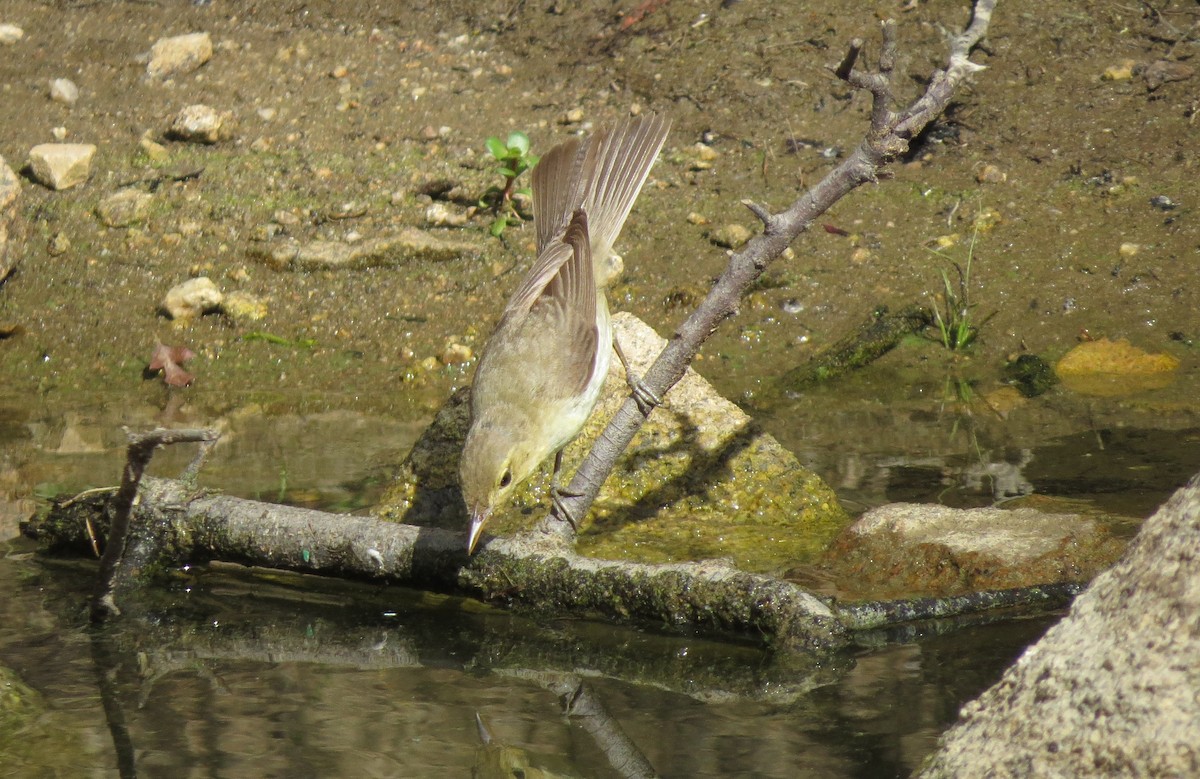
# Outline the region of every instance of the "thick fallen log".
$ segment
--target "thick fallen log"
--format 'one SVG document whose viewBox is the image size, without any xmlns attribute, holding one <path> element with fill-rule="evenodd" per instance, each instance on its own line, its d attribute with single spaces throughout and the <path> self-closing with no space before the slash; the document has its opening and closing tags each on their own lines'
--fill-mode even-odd
<svg viewBox="0 0 1200 779">
<path fill-rule="evenodd" d="M 192 491 L 179 481 L 144 479 L 135 510 L 134 533 L 152 533 L 164 568 L 219 560 L 313 574 L 407 585 L 433 591 L 464 594 L 488 601 L 502 600 L 516 607 L 548 615 L 592 616 L 619 622 L 662 625 L 716 635 L 754 636 L 777 648 L 824 651 L 845 645 L 848 631 L 828 605 L 794 584 L 711 562 L 656 565 L 594 559 L 575 555 L 553 537 L 536 534 L 491 540 L 484 551 L 468 559 L 461 534 Z M 55 547 L 89 548 L 88 520 L 101 535 L 106 534 L 112 494 L 97 494 L 55 505 L 47 515 L 26 525 L 25 534 Z"/>
<path fill-rule="evenodd" d="M 720 637 L 746 637 L 776 649 L 823 653 L 847 645 L 855 633 L 875 631 L 915 620 L 943 619 L 998 609 L 1049 609 L 1064 605 L 1075 589 L 1051 586 L 977 593 L 956 598 L 832 605 L 791 582 L 742 571 L 720 562 L 648 564 L 587 558 L 573 553 L 554 536 L 536 533 L 490 540 L 483 551 L 468 558 L 461 533 L 272 504 L 197 491 L 178 481 L 144 478 L 134 510 L 131 544 L 150 533 L 161 570 L 218 561 L 362 581 L 403 585 L 435 592 L 468 596 L 544 617 L 591 617 L 611 622 L 653 626 Z M 98 492 L 60 503 L 22 529 L 50 549 L 91 552 L 94 532 L 106 537 L 116 493 Z M 154 573 L 144 562 L 142 572 Z"/>
</svg>

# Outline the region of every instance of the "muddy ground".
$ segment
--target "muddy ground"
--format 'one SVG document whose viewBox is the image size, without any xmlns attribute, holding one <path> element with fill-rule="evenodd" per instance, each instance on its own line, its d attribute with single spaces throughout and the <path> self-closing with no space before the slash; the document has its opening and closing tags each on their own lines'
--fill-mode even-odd
<svg viewBox="0 0 1200 779">
<path fill-rule="evenodd" d="M 609 299 L 668 333 L 722 269 L 727 254 L 710 237 L 730 222 L 757 227 L 739 201 L 749 197 L 781 210 L 853 148 L 866 127 L 869 102 L 828 72 L 854 36 L 864 36 L 873 63 L 881 17 L 899 20 L 898 94 L 909 98 L 945 57 L 944 36 L 968 19 L 963 1 L 795 4 L 669 0 L 639 17 L 636 2 L 232 3 L 13 2 L 5 3 L 0 23 L 17 24 L 26 35 L 0 50 L 0 155 L 19 170 L 30 147 L 57 138 L 99 146 L 88 183 L 56 193 L 24 178 L 7 260 L 18 268 L 0 290 L 0 324 L 18 331 L 0 343 L 0 391 L 13 398 L 104 389 L 162 406 L 168 390 L 142 375 L 156 341 L 190 346 L 197 380 L 183 400 L 206 415 L 225 412 L 250 396 L 285 405 L 316 395 L 358 408 L 407 406 L 424 415 L 469 378 L 475 359 L 457 363 L 447 345 L 464 344 L 477 356 L 508 293 L 533 257 L 531 226 L 491 238 L 486 214 L 453 228 L 428 225 L 425 209 L 450 186 L 450 212 L 461 215 L 497 178 L 483 148 L 486 136 L 526 129 L 537 152 L 587 127 L 647 110 L 670 116 L 673 131 L 618 244 L 626 270 Z M 1195 341 L 1200 335 L 1197 110 L 1197 6 L 1183 2 L 1128 4 L 1050 0 L 1035 6 L 1002 2 L 978 61 L 986 66 L 938 124 L 883 181 L 850 195 L 795 244 L 795 258 L 773 265 L 740 313 L 706 347 L 697 368 L 727 394 L 752 401 L 786 371 L 863 322 L 876 307 L 936 302 L 947 263 L 929 250 L 942 237 L 945 254 L 964 263 L 977 216 L 987 215 L 973 252 L 969 291 L 982 332 L 967 356 L 952 356 L 930 343 L 911 343 L 884 358 L 869 396 L 967 374 L 980 394 L 999 386 L 1003 360 L 1024 351 L 1055 359 L 1085 337 L 1125 337 L 1149 351 L 1168 351 L 1184 361 L 1173 393 L 1129 402 L 1150 416 L 1176 415 L 1194 426 Z M 344 271 L 278 271 L 257 259 L 265 242 L 364 241 L 407 226 L 428 229 L 473 247 L 459 258 Z M 225 292 L 246 291 L 266 304 L 266 318 L 244 322 L 216 313 L 180 327 L 158 311 L 166 290 L 196 274 L 210 276 Z M 143 55 L 161 36 L 210 32 L 215 56 L 197 71 L 165 82 L 147 80 Z M 166 140 L 171 116 L 194 102 L 234 114 L 235 135 L 212 146 Z M 106 228 L 94 213 L 100 200 L 129 185 L 154 194 L 149 216 L 130 228 Z M 55 77 L 74 80 L 82 95 L 72 108 L 49 99 L 48 84 Z M 1164 60 L 1181 80 L 1156 83 L 1142 69 Z M 166 160 L 153 161 L 139 142 L 147 134 L 167 148 Z M 879 431 L 878 420 L 869 419 L 851 438 Z"/>
</svg>

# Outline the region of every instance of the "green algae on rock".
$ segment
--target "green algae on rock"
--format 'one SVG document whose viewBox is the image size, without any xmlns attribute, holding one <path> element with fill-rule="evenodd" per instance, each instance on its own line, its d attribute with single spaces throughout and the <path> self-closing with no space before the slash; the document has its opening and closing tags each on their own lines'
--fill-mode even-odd
<svg viewBox="0 0 1200 779">
<path fill-rule="evenodd" d="M 814 558 L 849 521 L 831 489 L 728 400 L 720 397 L 703 378 L 690 369 L 655 411 L 623 456 L 581 527 L 577 551 L 590 556 L 646 562 L 665 562 L 725 558 L 746 571 L 774 572 Z M 469 415 L 465 392 L 460 392 L 444 407 L 403 464 L 398 479 L 384 497 L 379 516 L 409 523 L 465 529 L 467 520 L 457 484 L 457 462 Z M 493 533 L 508 534 L 531 526 L 533 517 L 549 507 L 549 465 L 491 519 Z M 614 364 L 596 413 L 578 439 L 566 448 L 564 461 L 568 472 L 574 470 L 628 392 L 619 365 Z M 630 314 L 614 315 L 614 332 L 637 372 L 644 372 L 665 341 Z"/>
</svg>

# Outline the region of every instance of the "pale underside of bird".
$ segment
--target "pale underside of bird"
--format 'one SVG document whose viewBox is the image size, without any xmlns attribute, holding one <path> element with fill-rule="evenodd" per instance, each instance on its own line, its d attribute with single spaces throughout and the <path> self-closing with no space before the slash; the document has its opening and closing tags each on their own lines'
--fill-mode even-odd
<svg viewBox="0 0 1200 779">
<path fill-rule="evenodd" d="M 462 456 L 459 479 L 471 521 L 467 552 L 473 551 L 485 524 L 496 508 L 551 455 L 556 455 L 581 432 L 597 401 L 613 354 L 610 316 L 603 288 L 606 273 L 602 268 L 667 135 L 670 123 L 659 116 L 643 116 L 596 130 L 592 135 L 560 144 L 543 156 L 533 172 L 533 193 L 538 257 L 509 301 L 481 357 L 471 391 L 471 421 Z"/>
</svg>

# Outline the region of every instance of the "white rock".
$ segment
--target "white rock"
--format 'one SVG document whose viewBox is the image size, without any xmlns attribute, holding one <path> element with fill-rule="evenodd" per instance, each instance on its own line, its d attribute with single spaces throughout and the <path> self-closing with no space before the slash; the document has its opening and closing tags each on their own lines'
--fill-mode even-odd
<svg viewBox="0 0 1200 779">
<path fill-rule="evenodd" d="M 69 79 L 61 78 L 50 80 L 49 91 L 49 95 L 52 100 L 72 107 L 78 101 L 79 95 L 79 90 L 77 85 Z"/>
<path fill-rule="evenodd" d="M 75 186 L 87 180 L 90 174 L 92 159 L 98 147 L 92 144 L 41 144 L 32 148 L 29 153 L 29 162 L 33 178 L 40 183 L 52 189 L 61 190 Z"/>
<path fill-rule="evenodd" d="M 179 284 L 168 291 L 162 303 L 162 308 L 175 320 L 185 320 L 218 309 L 222 304 L 224 297 L 213 281 L 207 277 L 198 277 Z"/>
<path fill-rule="evenodd" d="M 24 37 L 24 33 L 23 29 L 15 25 L 9 24 L 0 24 L 0 44 L 10 45 L 18 42 Z"/>
<path fill-rule="evenodd" d="M 208 33 L 201 32 L 168 38 L 159 39 L 152 47 L 146 71 L 149 78 L 160 79 L 192 72 L 209 60 L 213 53 L 213 45 Z"/>
<path fill-rule="evenodd" d="M 125 227 L 143 220 L 149 211 L 154 199 L 149 193 L 134 189 L 123 189 L 107 197 L 99 203 L 96 209 L 96 213 L 104 224 L 109 227 Z"/>
<path fill-rule="evenodd" d="M 0 219 L 20 193 L 21 186 L 18 176 L 7 164 L 4 158 L 0 155 Z"/>
<path fill-rule="evenodd" d="M 184 108 L 174 117 L 168 130 L 168 135 L 173 138 L 189 142 L 211 144 L 230 138 L 232 134 L 232 112 L 219 112 L 208 106 L 201 104 L 195 104 Z"/>
</svg>

